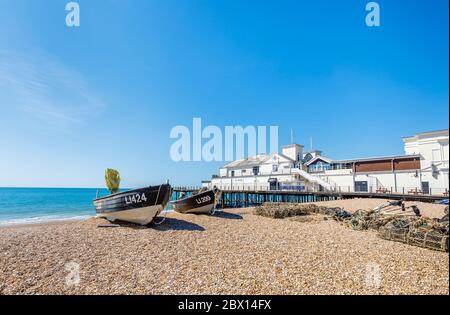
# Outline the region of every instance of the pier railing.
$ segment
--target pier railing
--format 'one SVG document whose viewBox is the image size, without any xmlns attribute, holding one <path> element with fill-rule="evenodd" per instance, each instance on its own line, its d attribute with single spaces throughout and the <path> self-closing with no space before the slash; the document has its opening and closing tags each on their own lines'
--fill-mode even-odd
<svg viewBox="0 0 450 315">
<path fill-rule="evenodd" d="M 192 192 L 200 190 L 203 187 L 197 186 L 175 186 L 174 188 L 173 186 L 173 191 L 178 192 Z"/>
<path fill-rule="evenodd" d="M 379 194 L 382 195 L 400 195 L 423 196 L 428 196 L 449 197 L 449 188 L 430 188 L 427 190 L 422 190 L 416 187 L 378 187 L 369 186 L 366 190 L 359 190 L 351 186 L 337 186 L 331 190 L 324 190 L 317 186 L 312 187 L 306 186 L 290 186 L 270 187 L 267 185 L 222 185 L 216 187 L 223 191 L 248 192 L 260 192 L 283 191 L 287 192 L 310 193 L 363 193 L 375 195 Z M 192 192 L 197 191 L 202 188 L 199 186 L 180 186 L 178 187 L 174 187 L 174 192 Z"/>
<path fill-rule="evenodd" d="M 430 188 L 427 190 L 422 190 L 415 187 L 368 187 L 367 190 L 359 190 L 351 186 L 336 186 L 331 190 L 324 190 L 319 187 L 310 187 L 290 186 L 284 186 L 273 188 L 266 185 L 223 185 L 216 188 L 225 191 L 259 192 L 276 191 L 286 191 L 310 193 L 322 192 L 345 193 L 361 193 L 382 194 L 387 195 L 391 194 L 412 195 L 424 195 L 449 197 L 449 192 L 448 188 Z"/>
<path fill-rule="evenodd" d="M 218 200 L 219 208 L 251 206 L 259 205 L 264 202 L 292 202 L 297 203 L 323 201 L 333 200 L 342 198 L 346 199 L 357 198 L 375 198 L 399 200 L 410 201 L 436 202 L 448 198 L 448 189 L 444 188 L 434 188 L 424 193 L 415 187 L 402 187 L 398 189 L 383 187 L 379 187 L 375 189 L 369 187 L 368 191 L 356 191 L 350 186 L 344 186 L 336 187 L 331 191 L 326 191 L 310 187 L 304 187 L 304 189 L 291 189 L 296 186 L 290 186 L 275 190 L 266 185 L 236 185 L 230 186 L 224 185 L 218 188 L 222 191 Z M 183 187 L 174 187 L 173 200 L 179 199 L 182 192 L 189 195 L 201 188 L 197 186 L 185 186 Z"/>
<path fill-rule="evenodd" d="M 421 195 L 444 196 L 449 196 L 449 192 L 448 188 L 428 188 L 428 190 L 423 190 L 416 187 L 396 187 L 398 188 L 392 187 L 370 187 L 366 190 L 358 190 L 351 186 L 338 186 L 333 189 L 334 192 L 350 193 L 354 192 L 358 193 L 359 192 L 365 193 L 380 194 L 391 194 L 414 195 Z"/>
</svg>

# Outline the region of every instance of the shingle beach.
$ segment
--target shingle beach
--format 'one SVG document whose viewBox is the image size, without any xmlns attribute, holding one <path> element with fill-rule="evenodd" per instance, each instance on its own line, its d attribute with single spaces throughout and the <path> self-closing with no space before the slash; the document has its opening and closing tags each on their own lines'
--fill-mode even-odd
<svg viewBox="0 0 450 315">
<path fill-rule="evenodd" d="M 83 221 L 65 222 L 0 228 L 0 294 L 444 294 L 449 295 L 449 254 L 381 239 L 374 231 L 355 231 L 321 215 L 313 215 L 307 220 L 299 220 L 295 218 L 275 219 L 254 215 L 251 208 L 238 209 L 228 209 L 213 216 L 169 213 L 165 222 L 161 225 L 148 228 L 129 225 L 113 228 L 100 228 L 96 226 L 107 221 L 94 218 Z M 443 206 L 430 205 L 430 210 L 422 208 L 439 216 Z M 336 201 L 338 206 L 343 206 L 345 201 Z"/>
</svg>

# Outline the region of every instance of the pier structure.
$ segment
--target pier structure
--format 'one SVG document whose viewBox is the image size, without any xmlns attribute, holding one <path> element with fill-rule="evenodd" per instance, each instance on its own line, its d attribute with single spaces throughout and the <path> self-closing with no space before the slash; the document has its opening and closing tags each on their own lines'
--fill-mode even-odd
<svg viewBox="0 0 450 315">
<path fill-rule="evenodd" d="M 395 200 L 429 202 L 437 202 L 448 198 L 448 196 L 392 193 L 388 192 L 381 193 L 379 192 L 356 192 L 322 191 L 314 191 L 264 190 L 221 190 L 217 206 L 222 209 L 229 208 L 235 208 L 252 206 L 256 206 L 266 202 L 276 202 L 299 203 L 325 201 L 342 199 L 365 198 L 373 198 Z M 178 199 L 181 193 L 189 195 L 200 189 L 200 187 L 174 187 L 172 199 Z"/>
</svg>

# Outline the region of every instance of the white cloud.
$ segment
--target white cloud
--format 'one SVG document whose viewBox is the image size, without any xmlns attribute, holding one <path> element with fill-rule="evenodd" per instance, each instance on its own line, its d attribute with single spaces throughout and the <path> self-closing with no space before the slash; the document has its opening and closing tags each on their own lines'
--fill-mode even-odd
<svg viewBox="0 0 450 315">
<path fill-rule="evenodd" d="M 51 57 L 42 53 L 24 54 L 0 50 L 0 102 L 1 106 L 12 106 L 20 113 L 38 121 L 38 123 L 57 128 L 68 128 L 81 123 L 96 115 L 105 108 L 105 103 L 89 90 L 88 85 L 79 73 L 68 68 Z M 1 94 L 9 96 L 7 102 L 2 98 Z"/>
</svg>

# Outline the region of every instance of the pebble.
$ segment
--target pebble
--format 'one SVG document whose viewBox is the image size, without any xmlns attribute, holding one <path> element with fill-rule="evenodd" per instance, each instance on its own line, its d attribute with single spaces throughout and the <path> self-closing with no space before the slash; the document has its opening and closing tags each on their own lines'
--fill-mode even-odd
<svg viewBox="0 0 450 315">
<path fill-rule="evenodd" d="M 107 224 L 105 220 L 95 218 L 84 221 L 0 228 L 0 294 L 285 294 L 449 294 L 449 254 L 380 239 L 373 231 L 353 231 L 332 220 L 325 220 L 319 215 L 312 220 L 275 219 L 254 215 L 252 208 L 241 209 L 228 209 L 213 216 L 170 213 L 163 225 L 144 228 L 128 225 L 112 229 L 97 228 L 97 224 Z M 77 276 L 72 274 L 76 271 L 67 267 L 70 262 L 79 267 Z"/>
</svg>

